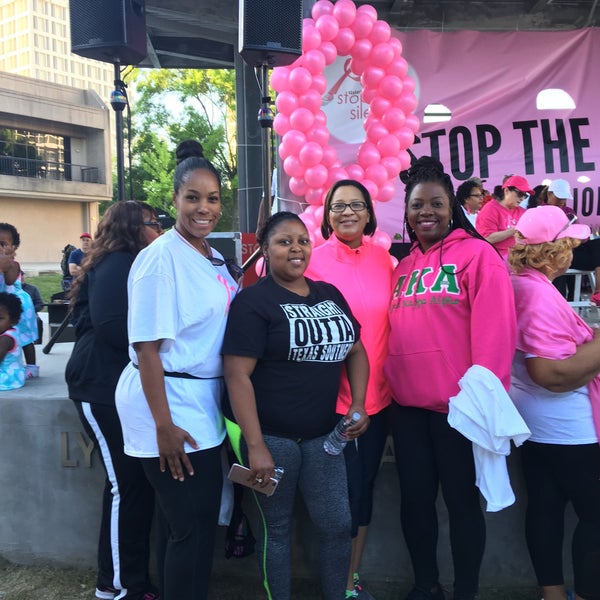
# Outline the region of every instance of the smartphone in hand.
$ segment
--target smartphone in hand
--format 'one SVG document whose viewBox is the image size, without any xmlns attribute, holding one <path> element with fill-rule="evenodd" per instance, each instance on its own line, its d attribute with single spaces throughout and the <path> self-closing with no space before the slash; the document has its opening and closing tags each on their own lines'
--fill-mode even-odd
<svg viewBox="0 0 600 600">
<path fill-rule="evenodd" d="M 279 482 L 276 478 L 271 477 L 267 486 L 263 487 L 253 478 L 250 478 L 251 470 L 235 462 L 231 467 L 228 476 L 229 479 L 234 482 L 250 488 L 256 491 L 264 494 L 268 496 L 272 496 Z"/>
</svg>

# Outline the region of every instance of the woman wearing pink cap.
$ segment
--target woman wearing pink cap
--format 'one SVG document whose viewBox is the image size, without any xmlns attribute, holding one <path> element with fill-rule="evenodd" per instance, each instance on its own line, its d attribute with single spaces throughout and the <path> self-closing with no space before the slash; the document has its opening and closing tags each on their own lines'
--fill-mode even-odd
<svg viewBox="0 0 600 600">
<path fill-rule="evenodd" d="M 562 561 L 565 507 L 570 500 L 578 518 L 572 542 L 575 600 L 597 600 L 600 587 L 600 447 L 600 329 L 592 330 L 569 305 L 552 283 L 553 279 L 565 272 L 572 260 L 572 249 L 591 234 L 588 225 L 575 225 L 558 206 L 545 205 L 526 211 L 517 224 L 516 243 L 509 253 L 518 325 L 517 349 L 513 362 L 510 396 L 531 431 L 531 436 L 522 446 L 523 469 L 528 495 L 526 518 L 526 534 L 529 552 L 544 600 L 564 600 L 568 598 L 564 583 Z"/>
<path fill-rule="evenodd" d="M 507 178 L 502 184 L 503 196 L 501 200 L 493 200 L 485 204 L 477 216 L 476 230 L 489 242 L 493 244 L 502 257 L 506 260 L 509 250 L 514 244 L 515 225 L 525 210 L 519 205 L 527 195 L 535 195 L 526 178 L 516 175 Z"/>
</svg>

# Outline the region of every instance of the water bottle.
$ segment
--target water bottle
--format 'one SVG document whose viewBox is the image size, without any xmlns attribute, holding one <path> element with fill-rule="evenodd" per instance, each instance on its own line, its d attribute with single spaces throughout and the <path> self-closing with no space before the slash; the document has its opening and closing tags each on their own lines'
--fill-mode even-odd
<svg viewBox="0 0 600 600">
<path fill-rule="evenodd" d="M 352 413 L 352 418 L 348 423 L 345 416 L 338 422 L 336 426 L 324 441 L 323 446 L 326 452 L 331 455 L 339 455 L 345 447 L 348 441 L 345 435 L 346 429 L 360 420 L 361 415 L 357 412 Z"/>
</svg>

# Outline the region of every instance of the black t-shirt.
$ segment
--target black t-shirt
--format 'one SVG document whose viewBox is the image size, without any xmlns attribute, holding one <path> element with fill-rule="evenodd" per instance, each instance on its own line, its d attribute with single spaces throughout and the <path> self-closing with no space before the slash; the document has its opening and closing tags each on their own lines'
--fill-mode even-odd
<svg viewBox="0 0 600 600">
<path fill-rule="evenodd" d="M 355 342 L 359 339 L 360 327 L 340 291 L 331 284 L 307 280 L 310 292 L 306 298 L 277 285 L 270 276 L 239 293 L 231 305 L 222 354 L 257 358 L 257 363 L 251 378 L 255 392 L 258 415 L 263 433 L 290 438 L 312 438 L 327 434 L 336 424 L 335 408 L 343 362 Z"/>
</svg>

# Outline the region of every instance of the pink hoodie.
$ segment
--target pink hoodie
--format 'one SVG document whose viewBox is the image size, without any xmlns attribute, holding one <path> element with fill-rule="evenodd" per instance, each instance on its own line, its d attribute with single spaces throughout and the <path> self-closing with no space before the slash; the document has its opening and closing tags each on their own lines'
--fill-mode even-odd
<svg viewBox="0 0 600 600">
<path fill-rule="evenodd" d="M 511 364 L 516 344 L 516 321 L 513 294 L 506 265 L 491 245 L 470 235 L 462 229 L 457 229 L 423 253 L 417 243 L 413 247 L 409 255 L 400 262 L 393 275 L 394 285 L 390 310 L 391 327 L 388 359 L 384 369 L 390 383 L 394 400 L 400 405 L 417 407 L 447 413 L 449 398 L 459 392 L 458 382 L 472 365 L 480 365 L 492 371 L 502 382 L 507 391 L 510 385 Z M 441 270 L 442 260 L 445 272 Z"/>
<path fill-rule="evenodd" d="M 390 254 L 383 248 L 373 243 L 369 237 L 363 237 L 363 243 L 355 250 L 340 242 L 333 233 L 326 242 L 314 249 L 305 275 L 311 279 L 326 281 L 336 286 L 345 297 L 355 317 L 361 325 L 361 339 L 369 359 L 370 371 L 365 407 L 367 414 L 376 414 L 391 403 L 389 387 L 383 373 L 383 365 L 387 355 L 389 330 L 388 313 L 393 266 Z M 336 410 L 337 414 L 346 414 L 351 402 L 349 383 L 344 371 L 341 381 Z"/>
</svg>

